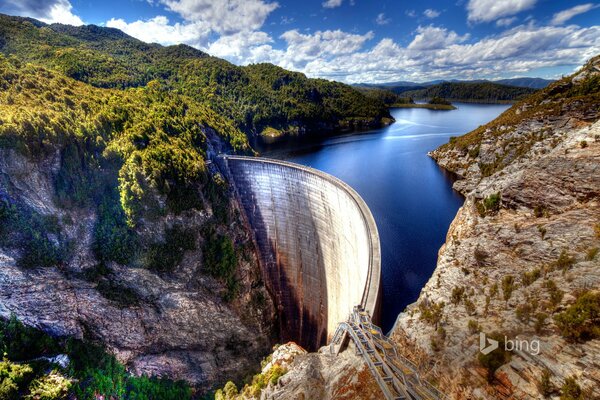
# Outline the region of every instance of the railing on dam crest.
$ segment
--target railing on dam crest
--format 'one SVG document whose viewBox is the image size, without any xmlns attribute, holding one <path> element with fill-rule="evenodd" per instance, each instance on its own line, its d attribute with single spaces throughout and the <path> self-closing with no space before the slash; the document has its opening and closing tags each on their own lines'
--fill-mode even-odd
<svg viewBox="0 0 600 400">
<path fill-rule="evenodd" d="M 360 306 L 355 306 L 347 321 L 340 323 L 330 343 L 331 352 L 336 353 L 343 348 L 346 341 L 350 339 L 354 342 L 357 351 L 362 357 L 387 399 L 428 400 L 439 400 L 446 399 L 446 396 L 428 382 L 420 378 L 416 366 L 409 360 L 398 353 L 394 344 L 387 336 L 383 334 L 380 328 L 372 323 L 370 315 Z"/>
</svg>

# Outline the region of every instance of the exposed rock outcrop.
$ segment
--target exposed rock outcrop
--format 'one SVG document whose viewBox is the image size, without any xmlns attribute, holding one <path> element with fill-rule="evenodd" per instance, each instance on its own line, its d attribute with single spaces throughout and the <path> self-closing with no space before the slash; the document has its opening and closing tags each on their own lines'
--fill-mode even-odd
<svg viewBox="0 0 600 400">
<path fill-rule="evenodd" d="M 268 350 L 274 311 L 268 295 L 263 285 L 257 261 L 250 250 L 243 251 L 247 257 L 241 257 L 236 275 L 239 282 L 239 293 L 232 302 L 222 301 L 223 285 L 203 271 L 201 244 L 204 238 L 198 237 L 197 250 L 186 251 L 183 260 L 173 273 L 157 273 L 142 267 L 127 267 L 112 263 L 108 266 L 110 289 L 118 298 L 119 291 L 135 294 L 135 301 L 125 304 L 105 295 L 99 287 L 99 280 L 92 274 L 98 264 L 91 249 L 95 214 L 92 208 L 63 208 L 56 204 L 53 181 L 60 162 L 59 153 L 34 162 L 11 149 L 0 152 L 0 198 L 24 205 L 42 215 L 56 216 L 64 240 L 72 244 L 71 255 L 66 263 L 59 266 L 29 269 L 18 266 L 19 250 L 0 248 L 0 316 L 5 317 L 15 314 L 21 321 L 57 336 L 72 336 L 97 341 L 107 347 L 135 373 L 185 379 L 204 388 L 211 387 L 227 378 L 240 379 L 254 369 L 260 359 Z M 208 208 L 201 211 L 191 210 L 178 216 L 170 215 L 140 228 L 147 237 L 159 238 L 166 227 L 175 222 L 199 231 L 210 218 L 213 211 Z M 251 247 L 249 237 L 239 224 L 232 224 L 226 232 L 237 245 Z"/>
<path fill-rule="evenodd" d="M 596 57 L 573 76 L 560 81 L 514 106 L 493 122 L 451 142 L 432 152 L 431 156 L 442 166 L 460 176 L 454 187 L 467 198 L 448 231 L 446 242 L 440 250 L 437 268 L 416 302 L 399 316 L 393 331 L 396 340 L 415 344 L 425 352 L 438 377 L 452 378 L 455 384 L 446 388 L 455 398 L 530 399 L 559 394 L 566 378 L 573 376 L 587 398 L 594 398 L 600 391 L 600 339 L 572 341 L 560 331 L 555 317 L 572 305 L 580 294 L 600 289 L 600 258 L 597 254 L 600 243 L 600 121 L 600 57 Z M 510 360 L 494 371 L 487 371 L 480 361 L 479 332 L 499 334 L 522 344 L 522 348 L 511 351 Z M 586 323 L 599 324 L 594 319 Z"/>
<path fill-rule="evenodd" d="M 365 364 L 361 356 L 355 354 L 355 350 L 351 344 L 350 348 L 336 356 L 329 353 L 329 347 L 323 347 L 319 352 L 294 355 L 292 362 L 286 368 L 290 370 L 279 379 L 278 385 L 269 385 L 261 394 L 261 400 L 289 399 L 321 399 L 325 400 L 332 399 L 380 399 L 382 395 L 378 385 Z"/>
</svg>

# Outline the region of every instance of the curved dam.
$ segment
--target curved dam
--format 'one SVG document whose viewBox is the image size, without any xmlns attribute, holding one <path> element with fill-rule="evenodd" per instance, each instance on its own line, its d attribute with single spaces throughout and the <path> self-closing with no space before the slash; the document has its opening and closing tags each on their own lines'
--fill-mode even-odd
<svg viewBox="0 0 600 400">
<path fill-rule="evenodd" d="M 349 186 L 337 178 L 317 170 L 289 162 L 255 157 L 227 156 L 220 159 L 224 165 L 255 241 L 265 282 L 277 305 L 281 341 L 292 340 L 311 350 L 327 343 L 339 323 L 346 320 L 356 305 L 360 305 L 377 319 L 380 293 L 380 244 L 376 225 L 369 209 L 360 196 Z"/>
</svg>

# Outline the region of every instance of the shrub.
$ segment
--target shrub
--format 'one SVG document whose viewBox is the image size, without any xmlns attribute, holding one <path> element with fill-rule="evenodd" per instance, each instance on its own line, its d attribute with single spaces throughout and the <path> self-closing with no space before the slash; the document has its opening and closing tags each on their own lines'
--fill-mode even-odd
<svg viewBox="0 0 600 400">
<path fill-rule="evenodd" d="M 531 316 L 532 310 L 533 312 L 532 306 L 528 303 L 520 305 L 519 305 L 516 310 L 516 315 L 519 320 L 524 323 L 528 322 Z"/>
<path fill-rule="evenodd" d="M 500 193 L 496 193 L 489 196 L 484 199 L 484 204 L 486 211 L 491 212 L 495 212 L 499 210 L 501 200 Z"/>
<path fill-rule="evenodd" d="M 479 331 L 480 329 L 480 327 L 476 320 L 469 320 L 468 323 L 468 328 L 470 333 L 475 333 Z"/>
<path fill-rule="evenodd" d="M 457 287 L 459 286 L 452 288 L 451 300 L 452 304 L 459 304 L 462 299 L 465 291 L 464 287 Z"/>
<path fill-rule="evenodd" d="M 6 357 L 0 362 L 0 399 L 10 400 L 19 398 L 19 392 L 24 390 L 27 386 L 28 382 L 32 378 L 33 372 L 32 368 L 26 364 L 18 364 L 10 362 Z"/>
<path fill-rule="evenodd" d="M 555 316 L 556 323 L 563 337 L 575 341 L 584 341 L 594 339 L 600 337 L 600 292 L 586 292 L 579 296 L 576 302 L 570 306 L 563 312 Z"/>
<path fill-rule="evenodd" d="M 578 384 L 575 376 L 571 377 L 567 377 L 561 389 L 561 393 L 560 400 L 584 400 L 585 398 L 583 392 L 581 388 Z"/>
<path fill-rule="evenodd" d="M 468 298 L 464 300 L 465 309 L 467 313 L 467 314 L 471 315 L 475 314 L 476 310 L 476 308 L 475 304 Z"/>
<path fill-rule="evenodd" d="M 224 299 L 228 301 L 234 297 L 238 289 L 239 285 L 235 276 L 238 259 L 237 253 L 234 248 L 232 240 L 224 235 L 217 234 L 212 228 L 205 233 L 205 241 L 203 247 L 203 257 L 206 270 L 210 275 L 223 281 L 227 287 L 227 292 Z"/>
<path fill-rule="evenodd" d="M 507 275 L 503 277 L 502 282 L 503 297 L 505 301 L 509 300 L 515 288 L 515 281 L 513 276 L 511 275 Z"/>
<path fill-rule="evenodd" d="M 547 232 L 547 230 L 544 226 L 540 225 L 538 225 L 537 228 L 540 234 L 542 240 L 544 240 L 545 236 Z"/>
<path fill-rule="evenodd" d="M 49 374 L 41 377 L 33 381 L 30 387 L 30 394 L 25 397 L 26 399 L 37 400 L 50 400 L 65 399 L 69 392 L 72 382 L 57 371 L 55 370 Z"/>
<path fill-rule="evenodd" d="M 478 265 L 481 265 L 485 264 L 485 263 L 488 258 L 488 253 L 483 250 L 482 250 L 478 245 L 474 251 L 474 256 L 476 261 Z"/>
<path fill-rule="evenodd" d="M 545 397 L 549 396 L 554 390 L 554 388 L 550 380 L 551 375 L 549 370 L 545 368 L 542 372 L 542 374 L 537 386 L 540 393 Z"/>
<path fill-rule="evenodd" d="M 535 332 L 539 334 L 542 330 L 545 324 L 546 320 L 548 316 L 546 313 L 540 312 L 536 314 L 535 318 L 535 322 L 534 326 Z"/>
<path fill-rule="evenodd" d="M 97 219 L 94 228 L 94 237 L 92 248 L 97 259 L 101 262 L 105 262 L 114 261 L 122 265 L 126 265 L 130 263 L 139 250 L 139 244 L 135 232 L 128 226 L 125 215 L 120 205 L 116 192 L 113 191 L 105 195 L 97 210 Z"/>
<path fill-rule="evenodd" d="M 496 281 L 490 288 L 489 292 L 490 297 L 495 297 L 498 293 L 498 285 Z"/>
<path fill-rule="evenodd" d="M 564 295 L 564 292 L 558 288 L 555 282 L 551 280 L 547 280 L 544 285 L 550 297 L 551 304 L 556 307 L 561 302 Z"/>
<path fill-rule="evenodd" d="M 61 263 L 68 255 L 68 246 L 57 244 L 50 240 L 51 235 L 60 239 L 60 228 L 56 218 L 43 216 L 25 206 L 21 206 L 11 202 L 7 199 L 0 199 L 0 244 L 12 248 L 21 248 L 21 255 L 16 264 L 22 268 L 50 267 Z"/>
<path fill-rule="evenodd" d="M 537 268 L 533 270 L 528 272 L 524 272 L 522 275 L 522 282 L 524 286 L 528 286 L 530 285 L 538 279 L 540 278 L 541 274 L 541 269 Z"/>
<path fill-rule="evenodd" d="M 495 373 L 498 368 L 510 361 L 511 356 L 510 353 L 505 350 L 504 336 L 496 333 L 491 334 L 486 336 L 488 337 L 497 340 L 499 344 L 498 348 L 486 355 L 478 351 L 478 360 L 481 366 L 487 369 L 487 376 L 488 382 L 493 382 Z"/>
<path fill-rule="evenodd" d="M 599 251 L 599 249 L 598 247 L 594 247 L 587 250 L 586 256 L 586 260 L 589 261 L 593 261 L 596 257 Z"/>
<path fill-rule="evenodd" d="M 437 328 L 438 324 L 441 320 L 443 314 L 443 310 L 445 305 L 443 302 L 436 303 L 425 300 L 419 303 L 420 319 L 432 324 Z"/>
<path fill-rule="evenodd" d="M 567 251 L 563 249 L 560 254 L 557 260 L 552 263 L 551 266 L 554 269 L 560 269 L 564 271 L 571 268 L 575 263 L 575 258 L 569 255 Z"/>
<path fill-rule="evenodd" d="M 165 235 L 164 242 L 155 243 L 151 245 L 148 251 L 146 265 L 150 269 L 159 272 L 169 272 L 173 271 L 175 267 L 179 265 L 183 259 L 185 251 L 196 250 L 196 233 L 191 229 L 185 229 L 177 225 L 166 230 Z"/>
</svg>

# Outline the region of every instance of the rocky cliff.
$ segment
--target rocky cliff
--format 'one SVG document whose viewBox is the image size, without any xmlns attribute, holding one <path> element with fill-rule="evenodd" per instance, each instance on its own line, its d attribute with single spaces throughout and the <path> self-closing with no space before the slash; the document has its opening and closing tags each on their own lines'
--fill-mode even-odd
<svg viewBox="0 0 600 400">
<path fill-rule="evenodd" d="M 206 388 L 222 381 L 224 376 L 241 378 L 254 369 L 258 361 L 268 350 L 273 311 L 268 295 L 262 286 L 256 286 L 261 279 L 257 261 L 252 252 L 246 250 L 237 267 L 238 293 L 233 301 L 224 301 L 222 295 L 226 290 L 222 283 L 208 275 L 203 261 L 202 244 L 206 237 L 198 235 L 196 250 L 183 251 L 182 261 L 174 273 L 158 273 L 147 268 L 125 266 L 112 262 L 98 271 L 98 261 L 92 251 L 93 231 L 96 216 L 94 210 L 89 208 L 67 209 L 56 204 L 53 181 L 60 163 L 60 153 L 34 162 L 12 150 L 2 149 L 0 153 L 0 191 L 3 200 L 29 208 L 40 215 L 56 217 L 60 228 L 61 241 L 72 243 L 69 260 L 56 266 L 40 268 L 24 268 L 17 263 L 22 250 L 0 246 L 0 316 L 7 318 L 13 313 L 25 323 L 55 335 L 82 338 L 103 344 L 135 373 L 170 377 L 190 381 Z M 211 219 L 213 211 L 209 210 L 189 210 L 179 215 L 170 215 L 139 228 L 148 237 L 161 238 L 169 226 L 180 224 L 200 232 Z M 240 224 L 233 223 L 226 231 L 240 248 L 250 247 L 250 239 Z"/>
<path fill-rule="evenodd" d="M 459 179 L 453 186 L 467 198 L 448 231 L 446 242 L 440 250 L 437 268 L 416 302 L 398 317 L 392 336 L 401 344 L 416 344 L 424 355 L 423 359 L 434 377 L 451 381 L 445 388 L 455 398 L 483 398 L 488 399 L 533 398 L 562 394 L 566 398 L 596 398 L 600 392 L 600 294 L 600 258 L 597 254 L 600 246 L 600 88 L 600 57 L 596 57 L 572 76 L 561 80 L 512 107 L 494 121 L 450 142 L 429 154 L 444 168 L 455 173 Z M 480 332 L 499 340 L 500 349 L 487 356 L 480 352 Z"/>
</svg>

